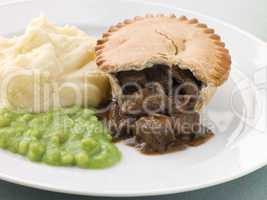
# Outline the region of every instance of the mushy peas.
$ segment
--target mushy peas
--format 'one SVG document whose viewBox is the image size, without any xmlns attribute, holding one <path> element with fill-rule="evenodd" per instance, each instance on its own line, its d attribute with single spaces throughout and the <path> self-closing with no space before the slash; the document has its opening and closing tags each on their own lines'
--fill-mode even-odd
<svg viewBox="0 0 267 200">
<path fill-rule="evenodd" d="M 50 165 L 63 166 L 78 166 L 82 168 L 104 168 L 112 166 L 120 160 L 121 154 L 114 144 L 111 143 L 111 137 L 106 129 L 96 117 L 94 109 L 84 109 L 75 106 L 70 108 L 61 109 L 44 113 L 37 114 L 21 113 L 12 112 L 6 109 L 0 109 L 0 148 L 22 155 L 33 161 L 46 163 Z"/>
</svg>

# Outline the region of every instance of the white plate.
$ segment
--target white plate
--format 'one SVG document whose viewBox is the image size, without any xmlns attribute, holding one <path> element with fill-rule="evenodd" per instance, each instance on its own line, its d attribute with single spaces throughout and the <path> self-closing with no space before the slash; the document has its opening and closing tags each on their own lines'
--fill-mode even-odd
<svg viewBox="0 0 267 200">
<path fill-rule="evenodd" d="M 206 22 L 220 34 L 230 50 L 232 55 L 233 61 L 231 77 L 227 83 L 222 87 L 204 113 L 205 117 L 211 120 L 216 136 L 206 144 L 201 146 L 174 153 L 161 156 L 145 156 L 122 144 L 118 145 L 123 154 L 123 160 L 119 164 L 112 168 L 104 170 L 86 170 L 75 168 L 68 168 L 50 167 L 45 165 L 32 163 L 20 157 L 0 150 L 0 175 L 1 179 L 20 184 L 37 188 L 68 193 L 102 196 L 131 196 L 152 195 L 174 193 L 193 190 L 225 182 L 247 174 L 263 166 L 267 163 L 266 105 L 263 105 L 266 101 L 264 92 L 262 88 L 266 79 L 266 72 L 263 67 L 267 65 L 267 48 L 265 44 L 253 36 L 223 22 L 192 12 L 168 6 L 139 1 L 76 0 L 72 1 L 59 0 L 57 1 L 47 0 L 43 1 L 26 2 L 0 6 L 0 35 L 8 35 L 22 31 L 30 20 L 41 13 L 49 17 L 49 19 L 60 24 L 70 24 L 77 25 L 88 32 L 97 36 L 109 26 L 126 18 L 147 13 L 174 13 L 178 15 L 185 15 L 199 18 L 202 22 Z"/>
</svg>

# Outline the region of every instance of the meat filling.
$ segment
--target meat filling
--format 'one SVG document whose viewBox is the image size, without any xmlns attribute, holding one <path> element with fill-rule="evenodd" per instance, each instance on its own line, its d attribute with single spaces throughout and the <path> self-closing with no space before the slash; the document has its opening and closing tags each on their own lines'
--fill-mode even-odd
<svg viewBox="0 0 267 200">
<path fill-rule="evenodd" d="M 204 142 L 213 135 L 209 129 L 205 128 L 200 125 L 199 113 L 195 112 L 194 108 L 199 97 L 199 92 L 202 86 L 201 82 L 197 80 L 189 70 L 182 70 L 175 66 L 171 69 L 162 65 L 157 65 L 140 71 L 133 71 L 119 72 L 113 75 L 117 79 L 123 94 L 120 100 L 114 99 L 109 106 L 108 112 L 106 113 L 105 118 L 114 140 L 118 140 L 127 138 L 127 143 L 138 148 L 142 153 L 163 153 L 183 148 L 188 145 L 197 145 Z"/>
</svg>

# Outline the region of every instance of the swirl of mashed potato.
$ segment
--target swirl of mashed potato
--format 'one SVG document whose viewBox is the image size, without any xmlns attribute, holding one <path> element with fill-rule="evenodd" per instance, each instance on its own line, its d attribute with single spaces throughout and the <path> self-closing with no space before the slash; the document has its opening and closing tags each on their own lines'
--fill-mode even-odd
<svg viewBox="0 0 267 200">
<path fill-rule="evenodd" d="M 96 39 L 87 35 L 86 33 L 73 26 L 68 26 L 60 27 L 51 23 L 43 16 L 32 21 L 28 26 L 24 34 L 20 36 L 12 38 L 0 38 L 0 72 L 1 100 L 3 105 L 9 108 L 23 110 L 31 112 L 42 112 L 61 107 L 76 105 L 96 107 L 108 97 L 110 89 L 108 79 L 102 72 L 98 70 L 94 60 L 95 56 L 94 48 L 96 43 Z"/>
</svg>

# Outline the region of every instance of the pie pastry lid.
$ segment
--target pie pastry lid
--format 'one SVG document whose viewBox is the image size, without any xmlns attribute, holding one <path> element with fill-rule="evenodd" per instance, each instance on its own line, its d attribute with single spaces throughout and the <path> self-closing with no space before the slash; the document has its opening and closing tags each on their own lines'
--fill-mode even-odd
<svg viewBox="0 0 267 200">
<path fill-rule="evenodd" d="M 108 30 L 97 43 L 96 50 L 96 61 L 100 69 L 106 72 L 113 72 L 133 70 L 141 70 L 145 68 L 153 66 L 155 64 L 161 64 L 169 66 L 176 65 L 183 69 L 189 69 L 197 79 L 201 81 L 207 86 L 211 86 L 216 87 L 221 85 L 229 76 L 231 62 L 231 58 L 228 51 L 218 35 L 214 33 L 214 30 L 210 28 L 205 24 L 201 23 L 196 19 L 188 19 L 183 16 L 178 18 L 174 15 L 169 16 L 159 15 L 147 15 L 144 17 L 136 17 L 131 20 L 126 20 L 111 27 Z"/>
</svg>

